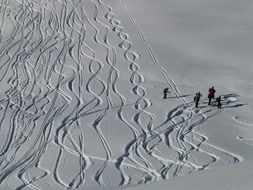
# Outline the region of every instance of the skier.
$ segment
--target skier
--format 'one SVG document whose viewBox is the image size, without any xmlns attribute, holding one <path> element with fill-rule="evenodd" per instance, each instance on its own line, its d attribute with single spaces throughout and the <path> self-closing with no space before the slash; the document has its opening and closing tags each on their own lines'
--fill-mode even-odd
<svg viewBox="0 0 253 190">
<path fill-rule="evenodd" d="M 211 103 L 211 99 L 214 99 L 214 97 L 216 90 L 215 91 L 214 86 L 211 87 L 213 88 L 209 88 L 209 89 L 208 93 L 209 91 L 208 98 L 209 100 L 208 105 L 212 104 Z"/>
<path fill-rule="evenodd" d="M 198 107 L 198 106 L 200 99 L 202 96 L 203 95 L 199 92 L 197 93 L 196 94 L 194 98 L 195 106 L 197 109 Z"/>
<path fill-rule="evenodd" d="M 221 108 L 221 96 L 218 96 L 216 99 L 217 103 L 217 107 L 220 108 Z"/>
<path fill-rule="evenodd" d="M 166 99 L 167 97 L 168 92 L 169 94 L 169 88 L 165 88 L 163 91 L 164 96 L 163 99 Z"/>
</svg>

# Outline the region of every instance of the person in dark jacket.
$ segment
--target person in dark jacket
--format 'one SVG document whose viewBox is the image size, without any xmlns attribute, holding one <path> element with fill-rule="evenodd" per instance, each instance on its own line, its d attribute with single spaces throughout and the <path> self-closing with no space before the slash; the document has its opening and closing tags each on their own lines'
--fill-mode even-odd
<svg viewBox="0 0 253 190">
<path fill-rule="evenodd" d="M 168 92 L 169 94 L 169 88 L 165 88 L 163 91 L 164 96 L 163 99 L 166 99 L 167 97 Z"/>
<path fill-rule="evenodd" d="M 216 90 L 215 89 L 214 87 L 210 88 L 209 87 L 208 93 L 209 91 L 208 96 L 208 100 L 209 98 L 208 105 L 212 104 L 211 103 L 211 100 L 214 99 Z"/>
<path fill-rule="evenodd" d="M 217 103 L 217 107 L 220 108 L 221 108 L 221 96 L 218 96 L 216 99 Z"/>
<path fill-rule="evenodd" d="M 194 98 L 195 106 L 197 109 L 198 107 L 198 106 L 200 99 L 202 96 L 203 95 L 199 92 L 197 93 L 196 94 Z"/>
</svg>

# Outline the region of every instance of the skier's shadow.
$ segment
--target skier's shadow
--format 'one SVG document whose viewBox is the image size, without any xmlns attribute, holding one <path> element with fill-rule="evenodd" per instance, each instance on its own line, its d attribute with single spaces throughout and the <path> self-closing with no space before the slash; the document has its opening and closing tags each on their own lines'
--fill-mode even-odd
<svg viewBox="0 0 253 190">
<path fill-rule="evenodd" d="M 191 94 L 186 94 L 188 95 L 175 96 L 173 96 L 165 98 L 166 99 L 170 99 L 179 98 L 183 98 L 191 96 Z"/>
<path fill-rule="evenodd" d="M 242 104 L 236 104 L 228 106 L 226 107 L 229 108 L 236 108 L 241 107 L 249 104 L 244 104 L 240 103 Z"/>
<path fill-rule="evenodd" d="M 234 93 L 229 94 L 221 95 L 222 96 L 224 100 L 223 101 L 223 105 L 226 105 L 226 108 L 234 108 L 241 107 L 245 105 L 246 105 L 248 104 L 241 103 L 237 103 L 240 101 L 237 99 L 234 101 L 230 101 L 229 98 L 234 98 L 239 97 L 239 95 Z"/>
<path fill-rule="evenodd" d="M 231 93 L 229 94 L 221 95 L 224 99 L 233 98 L 239 97 L 239 95 L 235 93 Z"/>
</svg>

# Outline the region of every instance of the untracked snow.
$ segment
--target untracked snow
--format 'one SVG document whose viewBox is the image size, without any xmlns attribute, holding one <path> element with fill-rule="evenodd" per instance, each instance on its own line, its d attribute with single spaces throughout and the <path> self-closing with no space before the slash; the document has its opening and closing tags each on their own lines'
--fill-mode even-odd
<svg viewBox="0 0 253 190">
<path fill-rule="evenodd" d="M 12 190 L 31 189 L 35 190 L 92 189 L 110 190 L 175 189 L 185 190 L 198 189 L 217 189 L 248 190 L 252 187 L 253 131 L 252 75 L 253 67 L 253 28 L 252 24 L 253 2 L 246 0 L 239 1 L 231 0 L 57 0 L 2 0 L 0 6 L 0 189 Z M 216 96 L 222 95 L 222 108 L 218 109 L 214 100 L 208 107 L 207 91 L 210 86 L 216 86 Z M 202 93 L 199 108 L 195 108 L 193 97 L 198 90 Z M 169 88 L 168 98 L 163 100 L 163 90 Z"/>
</svg>

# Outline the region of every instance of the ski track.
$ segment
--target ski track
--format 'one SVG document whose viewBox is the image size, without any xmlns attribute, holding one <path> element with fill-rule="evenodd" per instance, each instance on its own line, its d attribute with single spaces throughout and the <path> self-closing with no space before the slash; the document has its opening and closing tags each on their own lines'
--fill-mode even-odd
<svg viewBox="0 0 253 190">
<path fill-rule="evenodd" d="M 1 133 L 0 162 L 0 184 L 9 185 L 8 179 L 17 180 L 15 189 L 48 189 L 44 185 L 49 182 L 56 189 L 72 189 L 89 186 L 92 179 L 94 187 L 102 186 L 136 184 L 151 182 L 196 172 L 220 164 L 229 164 L 239 162 L 243 160 L 240 156 L 209 143 L 208 137 L 202 134 L 198 129 L 202 124 L 227 108 L 233 103 L 228 99 L 223 100 L 225 107 L 221 110 L 210 107 L 198 109 L 193 108 L 193 102 L 186 102 L 175 83 L 170 77 L 167 71 L 160 65 L 140 27 L 125 6 L 123 1 L 117 0 L 123 11 L 129 18 L 146 49 L 154 65 L 182 103 L 178 106 L 166 113 L 164 121 L 157 121 L 156 114 L 151 110 L 153 103 L 143 85 L 145 78 L 141 71 L 140 56 L 120 22 L 115 15 L 112 7 L 101 0 L 76 1 L 72 0 L 42 1 L 23 1 L 5 0 L 1 2 L 0 15 L 1 22 L 0 41 L 0 70 L 1 74 L 0 83 L 1 87 L 0 96 L 0 129 Z M 124 131 L 128 131 L 131 137 L 120 152 L 116 152 L 106 134 L 107 117 L 114 115 L 114 120 L 119 123 Z M 123 59 L 128 68 L 128 81 L 122 83 L 119 59 Z M 87 143 L 95 143 L 102 149 L 100 155 L 93 155 L 87 149 Z M 119 87 L 128 83 L 129 87 L 129 93 L 135 101 L 130 103 Z M 94 142 L 87 142 L 86 135 L 87 131 L 94 131 Z M 6 21 L 12 26 L 11 31 L 6 34 L 5 29 Z M 46 165 L 47 155 L 55 155 L 53 160 Z M 116 180 L 110 176 L 118 176 Z"/>
</svg>

